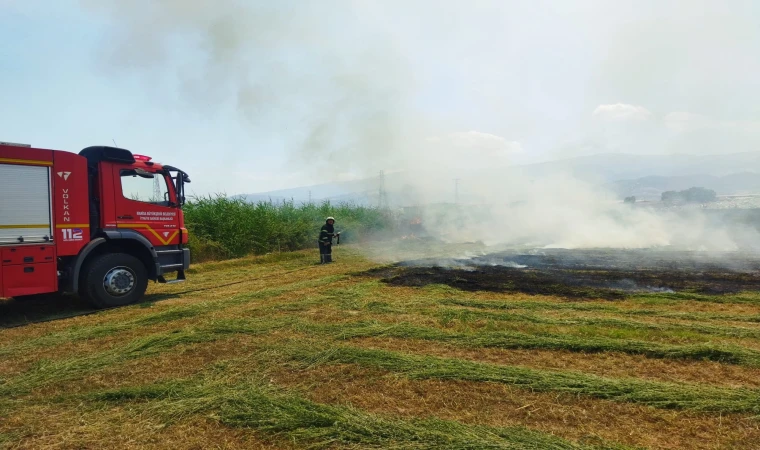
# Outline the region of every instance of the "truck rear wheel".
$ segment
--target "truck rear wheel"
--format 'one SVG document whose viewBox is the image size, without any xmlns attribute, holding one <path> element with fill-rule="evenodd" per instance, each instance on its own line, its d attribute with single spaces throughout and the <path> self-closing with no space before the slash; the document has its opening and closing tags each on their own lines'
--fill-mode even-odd
<svg viewBox="0 0 760 450">
<path fill-rule="evenodd" d="M 128 305 L 139 301 L 146 291 L 148 282 L 147 271 L 142 262 L 134 256 L 123 253 L 109 253 L 96 257 L 88 263 L 83 272 L 80 284 L 80 295 L 94 306 L 98 308 L 104 308 Z"/>
</svg>

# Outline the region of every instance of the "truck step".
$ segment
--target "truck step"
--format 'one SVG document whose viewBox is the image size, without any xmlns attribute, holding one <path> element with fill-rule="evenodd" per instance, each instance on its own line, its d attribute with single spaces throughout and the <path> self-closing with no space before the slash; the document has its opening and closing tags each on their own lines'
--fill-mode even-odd
<svg viewBox="0 0 760 450">
<path fill-rule="evenodd" d="M 170 249 L 168 250 L 158 250 L 155 252 L 159 255 L 163 255 L 178 254 L 184 253 L 182 249 Z"/>
<path fill-rule="evenodd" d="M 171 284 L 180 283 L 186 281 L 186 279 L 185 274 L 183 270 L 177 271 L 177 275 L 176 279 L 172 280 L 166 280 L 164 276 L 159 276 L 157 279 L 159 283 L 166 284 Z"/>
</svg>

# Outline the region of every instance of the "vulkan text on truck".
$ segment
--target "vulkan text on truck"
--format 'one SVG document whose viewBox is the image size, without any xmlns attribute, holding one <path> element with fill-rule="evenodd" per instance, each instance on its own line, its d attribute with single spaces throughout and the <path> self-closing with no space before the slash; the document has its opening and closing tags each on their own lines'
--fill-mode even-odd
<svg viewBox="0 0 760 450">
<path fill-rule="evenodd" d="M 77 294 L 99 308 L 118 306 L 134 303 L 143 297 L 149 280 L 165 283 L 183 281 L 190 262 L 190 252 L 184 245 L 189 241 L 182 210 L 185 199 L 184 186 L 191 181 L 186 173 L 174 167 L 153 162 L 150 157 L 134 154 L 125 149 L 105 146 L 87 147 L 77 154 L 65 151 L 34 148 L 28 145 L 0 142 L 0 297 L 22 297 L 53 293 Z"/>
</svg>

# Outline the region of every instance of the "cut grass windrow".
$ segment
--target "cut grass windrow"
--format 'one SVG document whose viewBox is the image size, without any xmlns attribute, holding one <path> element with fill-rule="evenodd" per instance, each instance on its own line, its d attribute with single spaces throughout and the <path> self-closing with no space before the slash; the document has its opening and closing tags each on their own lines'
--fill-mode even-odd
<svg viewBox="0 0 760 450">
<path fill-rule="evenodd" d="M 180 346 L 209 342 L 221 339 L 229 334 L 242 333 L 257 335 L 268 333 L 276 329 L 288 326 L 292 323 L 292 319 L 272 319 L 266 320 L 248 319 L 244 321 L 232 321 L 228 320 L 209 323 L 204 328 L 187 328 L 149 335 L 135 339 L 125 345 L 102 352 L 82 357 L 54 360 L 42 360 L 26 372 L 0 383 L 0 397 L 5 396 L 11 397 L 26 394 L 32 390 L 49 384 L 63 382 L 104 368 L 131 360 L 152 356 Z"/>
<path fill-rule="evenodd" d="M 435 313 L 444 321 L 458 320 L 464 322 L 468 322 L 480 320 L 489 320 L 503 322 L 511 322 L 566 326 L 584 326 L 603 327 L 609 329 L 632 330 L 642 330 L 658 332 L 684 332 L 735 338 L 746 338 L 755 339 L 760 338 L 760 329 L 754 329 L 734 327 L 693 324 L 669 324 L 649 323 L 609 318 L 584 318 L 558 319 L 526 314 L 500 313 L 451 309 L 443 309 Z"/>
<path fill-rule="evenodd" d="M 760 304 L 760 299 L 756 293 L 750 290 L 737 292 L 730 295 L 725 295 L 703 294 L 689 291 L 668 293 L 664 292 L 656 293 L 637 293 L 631 297 L 650 302 L 665 302 L 669 303 L 680 302 L 689 302 L 693 301 L 709 303 L 724 304 L 741 304 L 756 305 Z"/>
<path fill-rule="evenodd" d="M 678 312 L 649 309 L 626 309 L 606 304 L 597 303 L 565 302 L 561 303 L 553 302 L 529 301 L 504 302 L 498 301 L 485 301 L 461 299 L 442 299 L 438 302 L 443 305 L 458 306 L 481 309 L 549 311 L 567 310 L 585 312 L 606 312 L 629 316 L 647 316 L 698 321 L 724 321 L 739 322 L 760 323 L 760 315 L 743 315 L 712 313 Z"/>
<path fill-rule="evenodd" d="M 113 335 L 123 331 L 132 329 L 136 327 L 147 327 L 163 323 L 194 317 L 202 313 L 202 309 L 198 307 L 193 308 L 185 307 L 179 307 L 144 316 L 133 320 L 115 323 L 107 323 L 99 325 L 72 327 L 60 332 L 52 333 L 3 347 L 0 351 L 0 357 L 5 357 L 14 353 L 44 347 L 55 347 L 70 342 L 91 339 L 95 339 Z"/>
<path fill-rule="evenodd" d="M 613 351 L 659 358 L 700 360 L 704 359 L 756 367 L 760 366 L 760 355 L 756 352 L 738 347 L 680 346 L 625 340 L 557 335 L 553 336 L 508 332 L 452 333 L 438 329 L 404 324 L 389 325 L 376 322 L 363 323 L 327 324 L 309 322 L 293 317 L 264 319 L 228 319 L 207 321 L 197 328 L 187 328 L 149 335 L 134 340 L 125 345 L 87 356 L 57 360 L 42 360 L 25 372 L 0 383 L 0 396 L 15 396 L 22 395 L 38 387 L 71 379 L 113 365 L 139 358 L 155 355 L 181 345 L 189 345 L 219 340 L 231 334 L 259 335 L 283 328 L 327 338 L 342 339 L 385 336 L 389 337 L 438 341 L 471 348 L 536 348 L 585 352 Z"/>
<path fill-rule="evenodd" d="M 332 448 L 336 446 L 357 446 L 364 448 L 472 449 L 549 449 L 623 448 L 611 445 L 589 446 L 579 445 L 550 435 L 521 427 L 499 428 L 466 424 L 432 418 L 413 420 L 390 419 L 348 407 L 316 403 L 294 395 L 277 392 L 272 388 L 259 386 L 258 380 L 249 380 L 242 384 L 230 385 L 214 383 L 195 385 L 174 383 L 112 390 L 89 395 L 89 399 L 114 404 L 142 401 L 143 405 L 135 405 L 172 420 L 199 414 L 209 415 L 227 426 L 249 428 L 292 443 L 299 447 L 320 448 Z"/>
<path fill-rule="evenodd" d="M 456 359 L 412 355 L 390 351 L 342 346 L 316 353 L 306 353 L 302 349 L 293 351 L 292 356 L 306 367 L 315 365 L 335 363 L 352 364 L 380 369 L 417 379 L 435 379 L 501 383 L 541 392 L 559 392 L 621 402 L 637 403 L 663 409 L 685 409 L 706 412 L 735 413 L 760 413 L 760 389 L 725 388 L 692 384 L 655 382 L 632 379 L 611 379 L 582 373 L 550 371 L 480 363 Z"/>
<path fill-rule="evenodd" d="M 187 305 L 172 307 L 156 313 L 143 315 L 135 319 L 122 322 L 111 322 L 98 325 L 73 327 L 65 330 L 26 340 L 0 348 L 0 357 L 5 357 L 21 351 L 27 351 L 35 348 L 59 346 L 66 343 L 109 336 L 139 327 L 146 327 L 198 316 L 242 304 L 254 299 L 261 300 L 275 297 L 290 292 L 306 288 L 323 286 L 347 278 L 342 275 L 336 275 L 309 280 L 300 280 L 296 282 L 283 285 L 235 295 L 229 298 L 217 300 L 210 302 L 200 302 Z M 142 305 L 137 305 L 132 308 L 138 308 Z"/>
<path fill-rule="evenodd" d="M 375 322 L 363 322 L 350 325 L 327 325 L 313 324 L 309 326 L 315 331 L 330 332 L 337 338 L 346 339 L 383 336 L 406 339 L 416 339 L 449 343 L 466 348 L 538 349 L 593 353 L 606 352 L 616 352 L 641 355 L 651 358 L 666 359 L 707 360 L 750 367 L 760 367 L 760 352 L 737 346 L 700 344 L 696 345 L 676 345 L 625 339 L 617 339 L 602 337 L 555 334 L 544 334 L 536 335 L 511 331 L 495 331 L 479 330 L 473 333 L 463 333 L 449 332 L 435 328 L 418 326 L 407 323 L 390 324 Z"/>
</svg>

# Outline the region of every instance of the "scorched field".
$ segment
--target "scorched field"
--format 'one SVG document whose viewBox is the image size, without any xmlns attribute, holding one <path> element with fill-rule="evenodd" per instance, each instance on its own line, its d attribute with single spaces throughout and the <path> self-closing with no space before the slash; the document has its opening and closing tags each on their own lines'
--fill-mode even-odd
<svg viewBox="0 0 760 450">
<path fill-rule="evenodd" d="M 183 285 L 153 285 L 144 304 L 90 314 L 73 299 L 54 304 L 0 301 L 0 391 L 0 447 L 7 448 L 475 448 L 760 448 L 760 263 L 749 256 L 600 251 L 507 252 L 464 259 L 405 258 L 405 264 L 383 264 L 369 261 L 356 249 L 340 247 L 333 265 L 317 266 L 315 250 L 196 265 Z"/>
</svg>

